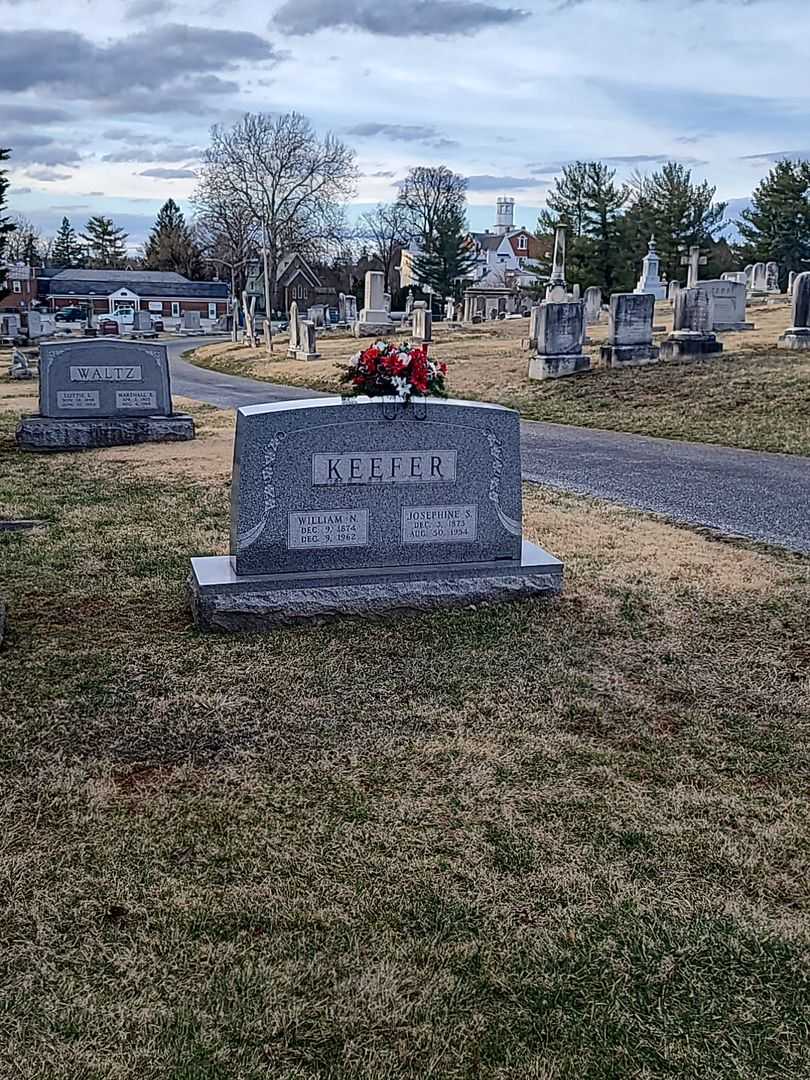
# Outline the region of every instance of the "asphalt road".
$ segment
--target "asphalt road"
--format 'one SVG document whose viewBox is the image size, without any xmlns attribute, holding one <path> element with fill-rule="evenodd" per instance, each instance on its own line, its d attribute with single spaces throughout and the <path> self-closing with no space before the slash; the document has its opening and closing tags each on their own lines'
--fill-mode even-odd
<svg viewBox="0 0 810 1080">
<path fill-rule="evenodd" d="M 521 441 L 524 479 L 568 491 L 594 496 L 637 509 L 662 514 L 675 521 L 810 554 L 810 458 L 763 453 L 524 420 Z M 179 358 L 183 352 L 201 343 L 193 338 L 169 344 L 173 392 L 226 409 L 267 401 L 293 400 L 322 395 L 308 390 L 224 375 L 191 365 Z"/>
</svg>

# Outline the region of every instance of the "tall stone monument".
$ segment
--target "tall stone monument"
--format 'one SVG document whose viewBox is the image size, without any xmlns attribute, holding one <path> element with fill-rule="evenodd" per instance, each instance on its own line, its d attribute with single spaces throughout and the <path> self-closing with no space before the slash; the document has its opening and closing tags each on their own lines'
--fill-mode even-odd
<svg viewBox="0 0 810 1080">
<path fill-rule="evenodd" d="M 713 331 L 714 323 L 714 298 L 711 292 L 701 286 L 697 288 L 681 290 L 675 302 L 673 332 L 662 344 L 660 348 L 661 359 L 693 358 L 717 354 L 723 351 L 723 344 L 719 343 Z"/>
<path fill-rule="evenodd" d="M 664 300 L 667 294 L 666 289 L 666 284 L 661 281 L 659 272 L 660 264 L 660 259 L 657 253 L 657 248 L 654 235 L 649 242 L 647 254 L 643 260 L 641 276 L 635 289 L 635 294 L 652 294 L 656 300 Z"/>
<path fill-rule="evenodd" d="M 365 278 L 365 301 L 354 329 L 355 336 L 360 337 L 368 336 L 383 337 L 391 331 L 393 324 L 388 311 L 385 307 L 384 273 L 376 271 L 367 271 Z"/>
<path fill-rule="evenodd" d="M 530 360 L 528 378 L 535 380 L 562 377 L 590 369 L 590 357 L 582 352 L 585 325 L 584 318 L 584 305 L 582 301 L 574 302 L 545 302 L 540 305 L 537 320 L 537 331 L 536 353 Z"/>
<path fill-rule="evenodd" d="M 242 407 L 237 413 L 231 505 L 231 556 L 193 558 L 189 589 L 195 622 L 201 630 L 256 631 L 302 621 L 342 615 L 376 615 L 392 611 L 422 612 L 436 608 L 548 595 L 561 591 L 563 568 L 560 562 L 522 537 L 520 430 L 518 413 L 497 406 L 433 398 L 405 404 L 393 398 L 332 398 Z"/>
<path fill-rule="evenodd" d="M 300 323 L 298 307 L 296 300 L 291 302 L 289 310 L 289 331 L 288 358 L 293 359 L 297 358 L 297 352 L 300 342 Z"/>
<path fill-rule="evenodd" d="M 27 450 L 75 450 L 147 442 L 189 440 L 195 436 L 192 416 L 172 412 L 167 346 L 155 343 L 82 339 L 78 341 L 44 343 L 40 347 L 39 415 L 22 417 L 16 433 L 18 446 Z"/>
<path fill-rule="evenodd" d="M 567 227 L 563 224 L 558 224 L 555 229 L 552 270 L 545 296 L 546 301 L 559 302 L 567 302 L 567 290 L 565 276 L 566 252 L 566 231 Z"/>
<path fill-rule="evenodd" d="M 797 275 L 794 280 L 793 285 L 791 313 L 792 317 L 792 325 L 779 340 L 778 344 L 783 348 L 796 351 L 803 351 L 810 350 L 810 272 L 805 272 Z"/>
<path fill-rule="evenodd" d="M 601 348 L 601 359 L 607 367 L 615 368 L 642 365 L 656 362 L 660 352 L 653 344 L 653 325 L 656 296 L 652 293 L 629 293 L 611 295 L 608 340 Z"/>
<path fill-rule="evenodd" d="M 684 254 L 681 258 L 681 265 L 687 266 L 687 288 L 690 289 L 697 287 L 699 279 L 699 267 L 707 264 L 707 258 L 701 255 L 700 245 L 691 245 L 688 250 L 688 254 Z"/>
</svg>

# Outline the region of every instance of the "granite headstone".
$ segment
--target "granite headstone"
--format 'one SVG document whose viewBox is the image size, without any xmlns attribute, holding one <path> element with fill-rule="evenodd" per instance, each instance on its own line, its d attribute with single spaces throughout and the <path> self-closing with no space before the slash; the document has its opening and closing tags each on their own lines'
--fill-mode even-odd
<svg viewBox="0 0 810 1080">
<path fill-rule="evenodd" d="M 792 325 L 779 340 L 779 345 L 784 348 L 796 351 L 803 351 L 810 350 L 810 272 L 798 273 L 793 283 L 791 311 L 792 319 Z"/>
<path fill-rule="evenodd" d="M 607 367 L 637 366 L 654 362 L 658 359 L 659 351 L 653 344 L 653 325 L 656 296 L 653 292 L 615 294 L 611 295 L 608 341 L 601 349 L 601 357 Z"/>
<path fill-rule="evenodd" d="M 529 361 L 529 379 L 558 378 L 590 369 L 590 357 L 582 352 L 584 329 L 584 301 L 560 302 L 547 302 L 538 305 L 536 355 Z"/>
</svg>

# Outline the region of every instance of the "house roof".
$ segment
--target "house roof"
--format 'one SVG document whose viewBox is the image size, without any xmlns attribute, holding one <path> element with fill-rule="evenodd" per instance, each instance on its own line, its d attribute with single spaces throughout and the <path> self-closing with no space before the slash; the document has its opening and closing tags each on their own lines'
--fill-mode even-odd
<svg viewBox="0 0 810 1080">
<path fill-rule="evenodd" d="M 480 246 L 482 250 L 497 251 L 506 237 L 502 234 L 486 233 L 472 233 L 471 235 L 474 241 Z"/>
<path fill-rule="evenodd" d="M 179 273 L 149 270 L 87 269 L 64 269 L 52 276 L 56 279 L 67 279 L 91 282 L 117 282 L 122 285 L 151 282 L 172 283 L 188 282 L 190 280 Z"/>
<path fill-rule="evenodd" d="M 509 241 L 512 248 L 516 255 L 537 260 L 542 260 L 548 250 L 548 242 L 539 239 L 525 229 L 521 229 L 509 234 Z M 525 236 L 527 239 L 527 248 L 520 250 L 517 245 L 517 241 L 520 236 Z"/>
<path fill-rule="evenodd" d="M 86 296 L 107 296 L 124 287 L 140 297 L 147 298 L 197 299 L 228 299 L 229 287 L 225 282 L 192 281 L 177 273 L 153 271 L 91 270 L 77 270 L 69 269 L 39 280 L 39 292 L 41 296 L 81 297 Z"/>
</svg>

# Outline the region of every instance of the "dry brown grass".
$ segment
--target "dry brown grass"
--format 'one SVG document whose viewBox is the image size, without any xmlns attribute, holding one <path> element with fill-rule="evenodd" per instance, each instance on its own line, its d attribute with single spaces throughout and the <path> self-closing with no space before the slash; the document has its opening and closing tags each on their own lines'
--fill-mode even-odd
<svg viewBox="0 0 810 1080">
<path fill-rule="evenodd" d="M 228 485 L 219 462 L 155 459 L 150 447 L 44 458 L 15 452 L 6 413 L 0 417 L 0 507 L 16 515 L 51 521 L 43 533 L 0 535 L 1 586 L 10 603 L 10 635 L 0 654 L 0 873 L 3 884 L 0 1074 L 30 1080 L 181 1080 L 401 1080 L 435 1076 L 455 1080 L 654 1080 L 674 1077 L 774 1080 L 810 1075 L 808 836 L 810 643 L 807 624 L 808 561 L 725 544 L 635 513 L 535 488 L 526 490 L 526 531 L 567 561 L 567 589 L 560 601 L 499 605 L 409 620 L 353 621 L 262 636 L 210 637 L 192 631 L 182 589 L 190 555 L 226 550 Z M 230 434 L 204 409 L 200 447 Z"/>
<path fill-rule="evenodd" d="M 765 450 L 810 454 L 810 355 L 779 352 L 775 342 L 789 322 L 790 308 L 786 303 L 750 307 L 749 318 L 758 326 L 754 332 L 722 334 L 726 352 L 708 362 L 658 364 L 633 370 L 609 371 L 601 368 L 597 350 L 607 333 L 606 322 L 591 329 L 589 350 L 595 370 L 574 378 L 539 383 L 528 380 L 528 354 L 521 346 L 529 327 L 526 319 L 451 332 L 437 323 L 433 352 L 449 364 L 448 382 L 452 395 L 499 402 L 518 409 L 528 418 Z M 284 342 L 279 342 L 278 359 L 269 360 L 263 349 L 252 350 L 230 344 L 208 346 L 196 352 L 196 362 L 225 372 L 340 393 L 340 368 L 361 344 L 347 335 L 323 335 L 318 340 L 323 359 L 308 363 L 286 360 Z M 671 329 L 671 305 L 657 305 L 656 324 Z"/>
</svg>

